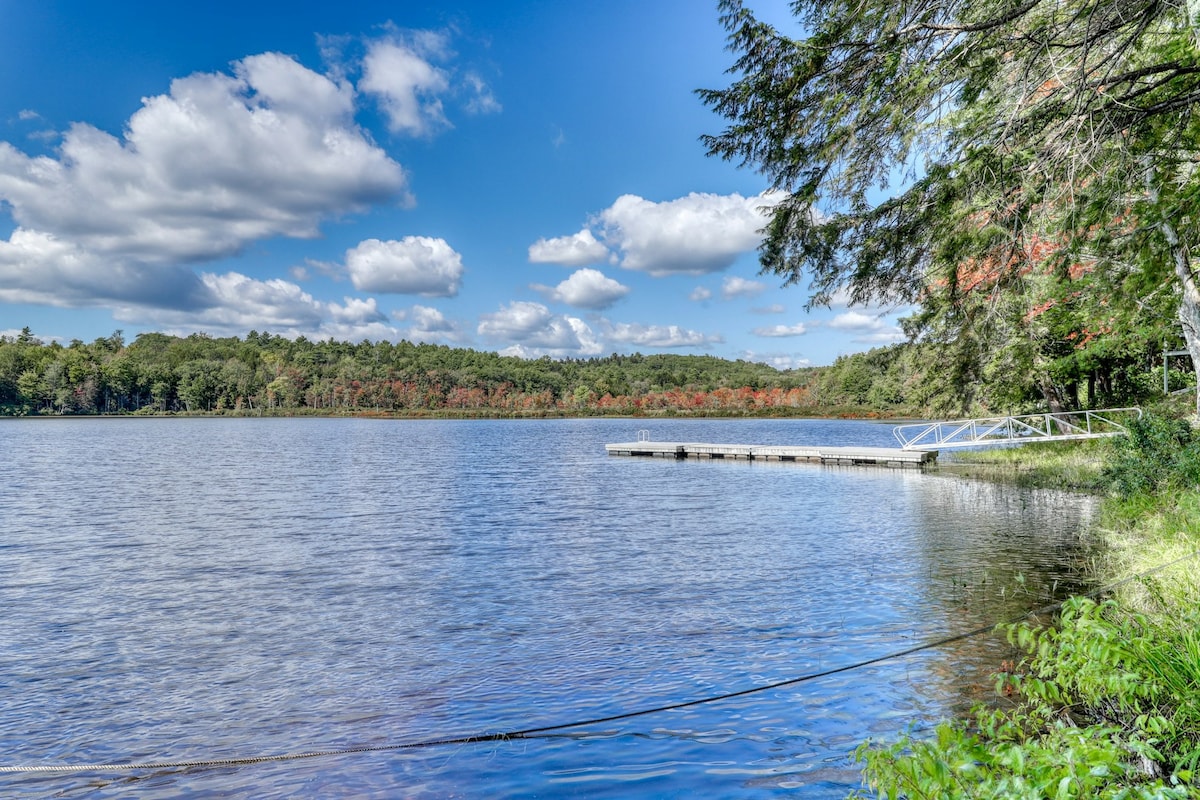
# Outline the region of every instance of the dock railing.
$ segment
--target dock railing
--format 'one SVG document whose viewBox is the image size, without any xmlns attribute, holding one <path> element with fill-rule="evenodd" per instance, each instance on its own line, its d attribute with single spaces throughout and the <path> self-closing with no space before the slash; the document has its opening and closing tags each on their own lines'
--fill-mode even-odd
<svg viewBox="0 0 1200 800">
<path fill-rule="evenodd" d="M 1047 413 L 933 422 L 897 426 L 893 432 L 903 450 L 924 450 L 1041 441 L 1063 441 L 1110 437 L 1125 434 L 1128 420 L 1142 417 L 1142 409 L 1135 407 L 1111 409 Z"/>
</svg>

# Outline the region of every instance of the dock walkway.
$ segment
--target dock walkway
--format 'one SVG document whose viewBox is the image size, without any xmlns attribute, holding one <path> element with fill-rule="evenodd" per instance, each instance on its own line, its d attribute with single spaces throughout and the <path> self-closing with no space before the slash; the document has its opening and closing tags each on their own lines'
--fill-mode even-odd
<svg viewBox="0 0 1200 800">
<path fill-rule="evenodd" d="M 897 468 L 922 468 L 936 461 L 938 451 L 858 446 L 777 446 L 700 443 L 654 442 L 642 440 L 634 442 L 605 444 L 608 455 L 653 457 L 679 459 L 693 458 L 702 459 L 723 459 L 820 463 L 831 466 L 875 466 Z"/>
</svg>

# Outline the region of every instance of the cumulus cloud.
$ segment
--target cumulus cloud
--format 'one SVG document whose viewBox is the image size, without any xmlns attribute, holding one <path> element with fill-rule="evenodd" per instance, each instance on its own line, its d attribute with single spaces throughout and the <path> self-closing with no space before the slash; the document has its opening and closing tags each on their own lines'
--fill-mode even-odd
<svg viewBox="0 0 1200 800">
<path fill-rule="evenodd" d="M 895 326 L 885 323 L 880 315 L 875 315 L 854 311 L 847 311 L 838 315 L 832 320 L 827 323 L 828 327 L 837 330 L 859 334 L 852 339 L 857 343 L 872 344 L 887 344 L 903 341 L 906 337 L 902 330 Z"/>
<path fill-rule="evenodd" d="M 352 120 L 353 91 L 281 55 L 269 53 L 236 61 L 233 74 L 197 74 L 173 81 L 169 94 L 147 98 L 131 118 L 121 139 L 85 124 L 75 124 L 66 132 L 58 158 L 28 156 L 0 141 L 0 199 L 7 202 L 18 225 L 66 239 L 93 253 L 151 263 L 173 263 L 213 259 L 239 252 L 248 242 L 272 236 L 315 237 L 322 219 L 400 196 L 407 182 L 403 169 L 370 141 Z"/>
<path fill-rule="evenodd" d="M 49 304 L 64 307 L 109 305 L 119 320 L 189 331 L 197 328 L 236 334 L 252 327 L 292 335 L 349 338 L 462 338 L 462 330 L 435 309 L 417 306 L 401 316 L 408 329 L 395 328 L 373 298 L 344 298 L 344 302 L 319 302 L 291 280 L 260 280 L 235 272 L 198 274 L 193 265 L 237 255 L 255 242 L 275 237 L 316 238 L 322 223 L 381 203 L 410 203 L 407 174 L 354 119 L 365 92 L 377 99 L 393 131 L 425 136 L 446 125 L 440 97 L 460 98 L 469 113 L 497 113 L 501 107 L 480 74 L 468 71 L 460 78 L 442 65 L 454 56 L 443 33 L 392 31 L 374 40 L 328 37 L 319 41 L 329 70 L 320 74 L 277 52 L 252 55 L 232 63 L 227 71 L 194 74 L 171 81 L 168 92 L 146 98 L 116 136 L 83 122 L 71 125 L 51 155 L 32 156 L 0 140 L 0 215 L 11 215 L 10 234 L 0 237 L 0 302 Z M 346 252 L 344 265 L 309 260 L 289 271 L 297 281 L 320 275 L 338 280 L 349 276 L 358 290 L 448 297 L 458 294 L 464 272 L 461 257 L 442 239 L 411 237 L 398 241 L 366 240 Z M 344 48 L 361 45 L 358 58 L 343 61 Z M 38 113 L 18 111 L 19 121 L 37 123 Z"/>
<path fill-rule="evenodd" d="M 423 342 L 457 344 L 465 341 L 465 335 L 459 324 L 447 318 L 439 309 L 421 305 L 415 305 L 408 309 L 397 312 L 394 316 L 397 320 L 407 322 L 408 326 L 402 329 L 403 338 L 416 342 Z"/>
<path fill-rule="evenodd" d="M 222 274 L 203 273 L 198 277 L 211 296 L 212 302 L 208 307 L 197 309 L 147 308 L 143 306 L 117 306 L 113 315 L 119 320 L 129 322 L 150 322 L 167 328 L 185 332 L 201 329 L 216 333 L 234 335 L 253 328 L 268 329 L 286 336 L 304 335 L 316 338 L 331 336 L 338 338 L 395 338 L 397 331 L 387 325 L 387 316 L 377 308 L 375 299 L 344 298 L 344 304 L 318 301 L 294 283 L 280 279 L 258 280 L 236 272 Z"/>
<path fill-rule="evenodd" d="M 559 357 L 600 355 L 604 350 L 591 329 L 583 320 L 565 315 L 555 315 L 543 304 L 515 300 L 495 313 L 482 315 L 476 332 L 490 340 L 507 342 L 511 345 L 505 352 L 527 356 L 549 355 Z"/>
<path fill-rule="evenodd" d="M 479 335 L 491 341 L 508 344 L 501 353 L 526 357 L 580 357 L 595 356 L 625 346 L 644 348 L 704 348 L 723 342 L 722 336 L 706 334 L 674 325 L 647 325 L 635 323 L 617 323 L 601 318 L 594 329 L 582 320 L 566 315 L 557 315 L 541 303 L 513 301 L 495 313 L 482 315 L 477 331 Z"/>
<path fill-rule="evenodd" d="M 606 336 L 614 342 L 642 347 L 675 348 L 707 347 L 725 341 L 720 335 L 709 335 L 696 331 L 682 328 L 676 325 L 646 325 L 635 323 L 607 323 Z"/>
<path fill-rule="evenodd" d="M 695 287 L 689 295 L 689 300 L 696 302 L 702 302 L 711 299 L 713 293 L 708 288 L 702 287 Z"/>
<path fill-rule="evenodd" d="M 335 323 L 344 324 L 357 324 L 379 322 L 385 321 L 388 317 L 378 309 L 376 298 L 364 298 L 366 299 L 344 297 L 344 305 L 332 304 L 325 304 L 329 308 L 330 316 Z"/>
<path fill-rule="evenodd" d="M 607 247 L 596 239 L 591 230 L 584 228 L 577 234 L 549 239 L 540 239 L 529 247 L 529 262 L 534 263 L 550 263 L 573 267 L 584 266 L 601 262 L 607 258 L 609 253 Z"/>
<path fill-rule="evenodd" d="M 877 316 L 856 311 L 847 311 L 837 315 L 834 319 L 827 323 L 829 327 L 836 330 L 862 332 L 870 332 L 877 331 L 884 327 L 884 322 Z"/>
<path fill-rule="evenodd" d="M 853 342 L 872 345 L 883 345 L 899 343 L 903 341 L 907 338 L 903 331 L 895 326 L 890 328 L 874 333 L 854 337 Z"/>
<path fill-rule="evenodd" d="M 450 48 L 450 36 L 447 32 L 424 30 L 401 30 L 389 25 L 385 36 L 366 41 L 358 90 L 376 99 L 392 133 L 416 136 L 429 136 L 453 126 L 446 115 L 443 98 L 457 102 L 466 113 L 476 115 L 499 113 L 503 108 L 490 87 L 477 70 L 456 71 L 442 64 L 455 55 Z M 341 63 L 343 49 L 349 42 L 333 37 L 326 37 L 322 41 L 324 57 L 337 64 L 340 71 L 347 69 Z"/>
<path fill-rule="evenodd" d="M 752 313 L 767 315 L 782 314 L 786 312 L 786 308 L 781 304 L 772 304 L 767 306 L 758 307 L 751 309 Z"/>
<path fill-rule="evenodd" d="M 831 308 L 849 308 L 852 304 L 852 294 L 848 287 L 843 286 L 836 289 L 830 294 L 827 305 Z"/>
<path fill-rule="evenodd" d="M 747 361 L 766 364 L 778 370 L 790 370 L 810 366 L 811 360 L 791 354 L 771 353 L 758 353 L 751 351 L 743 351 L 740 358 Z"/>
<path fill-rule="evenodd" d="M 655 203 L 635 195 L 623 195 L 598 216 L 604 241 L 620 252 L 620 265 L 629 269 L 643 271 L 657 277 L 676 274 L 698 275 L 717 272 L 730 266 L 739 255 L 755 250 L 763 238 L 759 232 L 768 221 L 762 209 L 775 201 L 774 195 L 766 194 L 745 198 L 738 194 L 726 195 L 692 193 L 685 197 L 660 203 Z"/>
<path fill-rule="evenodd" d="M 388 240 L 368 239 L 346 252 L 346 267 L 355 288 L 366 291 L 439 297 L 452 297 L 458 294 L 464 269 L 460 255 L 443 239 L 409 235 L 402 240 Z"/>
<path fill-rule="evenodd" d="M 189 268 L 176 266 L 152 266 L 129 261 L 107 259 L 51 234 L 18 227 L 7 241 L 0 240 L 0 301 L 74 307 L 106 302 L 134 303 L 171 308 L 192 308 L 210 305 L 217 301 L 210 291 Z"/>
<path fill-rule="evenodd" d="M 426 135 L 451 126 L 444 113 L 440 95 L 448 90 L 450 83 L 448 73 L 429 62 L 416 47 L 388 39 L 370 41 L 362 66 L 362 76 L 358 84 L 359 91 L 376 96 L 386 116 L 391 132 L 419 136 Z M 430 50 L 428 37 L 424 50 Z"/>
<path fill-rule="evenodd" d="M 767 288 L 764 284 L 735 276 L 729 276 L 723 280 L 721 292 L 724 299 L 728 300 L 740 297 L 754 297 L 762 293 Z"/>
<path fill-rule="evenodd" d="M 783 337 L 791 337 L 805 335 L 808 331 L 807 326 L 803 323 L 797 323 L 791 326 L 785 325 L 778 325 L 755 328 L 752 332 L 757 336 L 778 338 Z"/>
<path fill-rule="evenodd" d="M 866 325 L 869 330 L 870 324 L 869 319 L 880 319 L 885 316 L 894 315 L 904 315 L 913 311 L 916 307 L 907 303 L 854 302 L 852 291 L 847 287 L 842 286 L 831 293 L 826 306 L 832 309 L 854 310 L 854 315 L 846 317 L 839 323 L 849 328 Z"/>
<path fill-rule="evenodd" d="M 577 271 L 554 288 L 535 284 L 531 287 L 545 295 L 548 299 L 578 307 L 598 310 L 608 308 L 629 293 L 630 289 L 597 270 L 586 268 Z"/>
</svg>

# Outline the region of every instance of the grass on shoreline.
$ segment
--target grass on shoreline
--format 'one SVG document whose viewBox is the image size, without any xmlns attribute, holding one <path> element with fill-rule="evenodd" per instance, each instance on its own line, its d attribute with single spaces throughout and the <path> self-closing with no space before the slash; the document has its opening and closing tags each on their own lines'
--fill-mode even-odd
<svg viewBox="0 0 1200 800">
<path fill-rule="evenodd" d="M 1011 483 L 1031 487 L 1069 489 L 1091 492 L 1100 491 L 1104 484 L 1103 472 L 1106 462 L 1107 442 L 1103 440 L 1036 443 L 1016 446 L 947 451 L 940 452 L 937 467 L 938 472 Z"/>
<path fill-rule="evenodd" d="M 958 453 L 942 462 L 941 471 L 1032 486 L 1079 489 L 1105 494 L 1097 533 L 1106 544 L 1106 554 L 1095 566 L 1097 583 L 1108 584 L 1178 561 L 1176 565 L 1126 584 L 1101 601 L 1074 599 L 1065 606 L 1056 625 L 1042 628 L 1023 623 L 1009 629 L 1010 640 L 1029 654 L 997 677 L 997 690 L 1020 700 L 1013 709 L 978 708 L 972 720 L 943 722 L 931 738 L 864 743 L 858 750 L 867 789 L 860 796 L 899 798 L 1187 798 L 1200 796 L 1200 557 L 1200 479 L 1200 435 L 1174 417 L 1158 416 L 1120 439 Z"/>
</svg>

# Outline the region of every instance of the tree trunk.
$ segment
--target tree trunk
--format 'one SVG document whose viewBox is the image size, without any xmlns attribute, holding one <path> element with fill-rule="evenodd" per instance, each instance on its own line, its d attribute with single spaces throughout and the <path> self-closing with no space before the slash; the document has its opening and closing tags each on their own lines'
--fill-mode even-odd
<svg viewBox="0 0 1200 800">
<path fill-rule="evenodd" d="M 1193 278 L 1191 291 L 1184 290 L 1179 309 L 1179 317 L 1182 323 L 1186 345 L 1190 355 L 1197 380 L 1196 413 L 1200 418 L 1200 294 Z"/>
<path fill-rule="evenodd" d="M 1062 396 L 1058 388 L 1052 381 L 1044 377 L 1039 381 L 1039 388 L 1043 396 L 1048 411 L 1052 413 L 1058 413 L 1065 410 Z"/>
<path fill-rule="evenodd" d="M 1186 346 L 1192 360 L 1193 368 L 1197 375 L 1196 413 L 1200 417 L 1200 287 L 1197 283 L 1197 277 L 1191 266 L 1188 250 L 1180 241 L 1177 231 L 1171 222 L 1164 220 L 1159 226 L 1169 246 L 1175 272 L 1180 285 L 1180 305 L 1178 311 Z"/>
<path fill-rule="evenodd" d="M 1158 227 L 1166 242 L 1175 274 L 1180 286 L 1180 304 L 1178 312 L 1186 347 L 1190 355 L 1197 378 L 1196 413 L 1200 417 L 1200 287 L 1197 283 L 1197 277 L 1191 265 L 1189 249 L 1180 239 L 1178 232 L 1169 216 L 1163 215 L 1160 220 Z M 1154 167 L 1147 155 L 1145 178 L 1148 194 L 1153 204 L 1158 205 L 1159 194 Z"/>
</svg>

